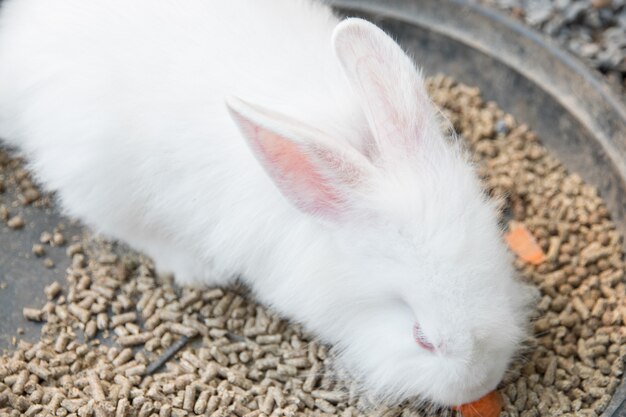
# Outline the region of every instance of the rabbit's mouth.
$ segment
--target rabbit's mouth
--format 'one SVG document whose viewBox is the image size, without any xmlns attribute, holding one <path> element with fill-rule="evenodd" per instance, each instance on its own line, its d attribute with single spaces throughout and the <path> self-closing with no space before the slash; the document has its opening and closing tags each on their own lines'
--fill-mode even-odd
<svg viewBox="0 0 626 417">
<path fill-rule="evenodd" d="M 413 327 L 413 337 L 417 344 L 422 348 L 430 352 L 435 352 L 435 347 L 427 338 L 419 324 L 416 322 Z"/>
</svg>

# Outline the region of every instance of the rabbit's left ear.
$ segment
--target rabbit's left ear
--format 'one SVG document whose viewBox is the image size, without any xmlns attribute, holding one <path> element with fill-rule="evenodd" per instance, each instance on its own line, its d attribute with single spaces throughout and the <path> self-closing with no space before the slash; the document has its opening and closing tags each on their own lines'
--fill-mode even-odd
<svg viewBox="0 0 626 417">
<path fill-rule="evenodd" d="M 434 113 L 422 80 L 412 61 L 397 43 L 378 27 L 362 19 L 351 18 L 343 21 L 334 29 L 332 41 L 335 52 L 348 79 L 359 99 L 381 156 L 388 156 L 390 161 L 397 160 L 397 154 L 419 151 L 420 142 Z"/>
<path fill-rule="evenodd" d="M 232 117 L 247 140 L 252 151 L 282 194 L 299 209 L 308 214 L 317 215 L 335 220 L 348 212 L 359 193 L 363 191 L 374 168 L 366 157 L 347 144 L 329 137 L 321 131 L 286 116 L 232 97 L 226 101 Z"/>
</svg>

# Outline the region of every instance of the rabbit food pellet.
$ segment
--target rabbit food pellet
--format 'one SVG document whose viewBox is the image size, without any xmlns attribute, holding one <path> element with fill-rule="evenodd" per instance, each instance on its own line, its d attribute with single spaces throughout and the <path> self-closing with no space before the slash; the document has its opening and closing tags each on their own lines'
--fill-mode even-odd
<svg viewBox="0 0 626 417">
<path fill-rule="evenodd" d="M 67 245 L 66 254 L 72 260 L 63 285 L 56 282 L 45 288 L 46 305 L 22 308 L 25 319 L 44 322 L 38 342 L 21 341 L 0 358 L 0 416 L 196 416 L 359 416 L 365 413 L 384 417 L 438 415 L 433 407 L 421 411 L 405 405 L 390 408 L 374 404 L 358 392 L 341 370 L 332 367 L 332 350 L 311 340 L 297 325 L 286 323 L 250 299 L 242 289 L 204 289 L 184 288 L 178 293 L 168 277 L 157 277 L 150 261 L 131 252 L 115 253 L 107 242 L 62 236 L 60 229 L 42 233 L 32 252 L 43 257 L 47 246 Z M 512 365 L 497 393 L 456 408 L 464 416 L 495 416 L 503 406 L 502 416 L 600 416 L 620 381 L 626 349 L 626 304 L 621 239 L 595 189 L 585 184 L 577 174 L 570 174 L 542 148 L 534 134 L 492 103 L 483 102 L 477 89 L 455 83 L 452 79 L 438 76 L 429 80 L 432 97 L 473 153 L 488 192 L 502 201 L 503 211 L 511 214 L 512 250 L 519 255 L 515 263 L 522 275 L 540 289 L 533 337 L 529 339 L 519 360 Z M 19 211 L 21 206 L 48 207 L 50 198 L 37 190 L 20 160 L 0 151 L 0 176 L 5 196 L 22 194 L 21 205 L 3 201 L 0 205 L 0 219 L 10 228 L 18 230 L 29 222 Z M 448 408 L 440 412 L 445 416 L 455 412 Z"/>
</svg>

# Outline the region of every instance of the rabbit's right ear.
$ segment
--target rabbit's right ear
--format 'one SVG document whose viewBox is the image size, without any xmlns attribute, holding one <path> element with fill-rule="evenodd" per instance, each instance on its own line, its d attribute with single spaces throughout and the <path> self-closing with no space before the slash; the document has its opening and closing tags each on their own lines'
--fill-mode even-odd
<svg viewBox="0 0 626 417">
<path fill-rule="evenodd" d="M 397 160 L 397 156 L 411 154 L 420 150 L 422 139 L 433 118 L 433 108 L 427 95 L 421 77 L 412 61 L 397 43 L 382 30 L 370 22 L 356 18 L 350 18 L 339 23 L 333 33 L 332 41 L 335 53 L 348 80 L 359 99 L 381 156 L 392 161 Z"/>
<path fill-rule="evenodd" d="M 329 137 L 318 129 L 284 115 L 231 96 L 226 102 L 232 116 L 246 139 L 253 153 L 278 188 L 289 201 L 303 212 L 333 220 L 337 220 L 349 211 L 355 198 L 364 188 L 373 173 L 373 167 L 367 158 L 348 145 Z"/>
</svg>

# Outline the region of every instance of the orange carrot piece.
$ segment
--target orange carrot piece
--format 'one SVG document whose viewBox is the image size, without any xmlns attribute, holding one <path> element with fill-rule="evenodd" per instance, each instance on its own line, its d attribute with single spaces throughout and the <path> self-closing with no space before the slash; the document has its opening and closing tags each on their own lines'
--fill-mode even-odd
<svg viewBox="0 0 626 417">
<path fill-rule="evenodd" d="M 509 223 L 509 230 L 504 237 L 505 241 L 511 250 L 513 252 L 521 259 L 526 262 L 533 265 L 538 265 L 546 261 L 546 255 L 538 244 L 533 236 L 525 226 L 522 223 L 514 222 Z"/>
<path fill-rule="evenodd" d="M 455 410 L 460 411 L 463 417 L 498 417 L 502 411 L 503 403 L 501 396 L 497 391 L 492 391 L 478 400 L 452 408 Z"/>
</svg>

